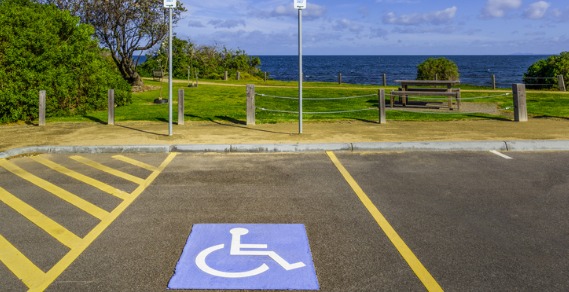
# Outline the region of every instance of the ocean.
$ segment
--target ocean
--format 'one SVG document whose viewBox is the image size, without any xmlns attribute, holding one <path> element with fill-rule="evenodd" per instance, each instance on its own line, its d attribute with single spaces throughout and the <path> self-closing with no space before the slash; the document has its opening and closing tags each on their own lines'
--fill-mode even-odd
<svg viewBox="0 0 569 292">
<path fill-rule="evenodd" d="M 493 73 L 496 77 L 497 87 L 509 87 L 514 83 L 522 83 L 523 75 L 532 64 L 541 59 L 546 59 L 550 55 L 499 55 L 465 56 L 454 55 L 450 56 L 303 56 L 303 68 L 306 81 L 338 82 L 338 73 L 342 72 L 342 82 L 357 84 L 383 84 L 383 74 L 386 74 L 388 85 L 396 85 L 395 80 L 416 79 L 417 66 L 430 57 L 444 57 L 455 62 L 459 69 L 461 83 L 482 86 L 491 86 Z M 261 60 L 261 70 L 269 73 L 271 79 L 287 81 L 298 80 L 298 56 L 258 56 Z"/>
</svg>

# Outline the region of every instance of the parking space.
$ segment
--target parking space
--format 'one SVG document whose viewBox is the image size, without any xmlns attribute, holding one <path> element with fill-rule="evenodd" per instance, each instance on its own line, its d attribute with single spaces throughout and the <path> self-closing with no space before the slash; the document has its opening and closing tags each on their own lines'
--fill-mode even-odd
<svg viewBox="0 0 569 292">
<path fill-rule="evenodd" d="M 304 224 L 320 291 L 434 290 L 438 287 L 449 291 L 468 290 L 536 290 L 563 291 L 569 289 L 569 254 L 565 246 L 569 239 L 568 224 L 569 152 L 507 153 L 511 160 L 489 152 L 407 152 L 363 153 L 338 152 L 303 154 L 209 154 L 49 155 L 0 161 L 0 261 L 0 289 L 22 291 L 34 285 L 47 287 L 52 291 L 165 291 L 193 226 L 200 224 Z M 42 275 L 42 284 L 34 278 Z"/>
</svg>

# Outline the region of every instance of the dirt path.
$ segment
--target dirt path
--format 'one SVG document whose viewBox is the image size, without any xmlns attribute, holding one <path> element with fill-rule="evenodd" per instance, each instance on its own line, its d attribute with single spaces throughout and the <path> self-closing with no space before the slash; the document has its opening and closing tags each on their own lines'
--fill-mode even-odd
<svg viewBox="0 0 569 292">
<path fill-rule="evenodd" d="M 187 122 L 185 126 L 174 125 L 172 137 L 168 136 L 168 124 L 153 122 L 122 122 L 115 126 L 110 126 L 97 123 L 51 123 L 44 127 L 29 125 L 0 125 L 0 151 L 28 146 L 52 145 L 56 146 L 107 145 L 153 145 L 206 144 L 301 143 L 370 142 L 431 141 L 516 140 L 569 140 L 569 119 L 532 119 L 528 122 L 520 123 L 508 121 L 486 120 L 442 122 L 414 122 L 390 121 L 383 125 L 371 122 L 353 121 L 326 123 L 304 123 L 303 134 L 298 135 L 298 123 L 266 124 L 248 127 L 244 125 L 221 122 Z"/>
</svg>

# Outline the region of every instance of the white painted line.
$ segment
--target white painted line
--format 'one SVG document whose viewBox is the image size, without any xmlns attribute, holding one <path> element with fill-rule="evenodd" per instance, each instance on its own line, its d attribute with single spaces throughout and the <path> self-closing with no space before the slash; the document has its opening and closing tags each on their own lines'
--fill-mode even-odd
<svg viewBox="0 0 569 292">
<path fill-rule="evenodd" d="M 513 158 L 506 155 L 495 150 L 491 150 L 490 152 L 501 157 L 505 159 L 513 159 Z"/>
</svg>

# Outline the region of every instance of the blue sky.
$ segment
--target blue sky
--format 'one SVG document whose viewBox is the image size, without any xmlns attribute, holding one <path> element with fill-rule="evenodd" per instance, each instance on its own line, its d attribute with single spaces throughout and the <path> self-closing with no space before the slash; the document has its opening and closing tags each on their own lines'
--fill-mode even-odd
<svg viewBox="0 0 569 292">
<path fill-rule="evenodd" d="M 305 55 L 462 55 L 555 54 L 569 50 L 569 0 L 463 0 L 459 1 L 413 0 L 307 0 L 307 9 L 303 11 L 303 46 Z M 197 44 L 225 46 L 232 49 L 242 49 L 251 55 L 295 55 L 297 51 L 297 12 L 293 6 L 293 0 L 181 0 L 188 10 L 174 30 L 178 37 L 191 40 Z"/>
</svg>

